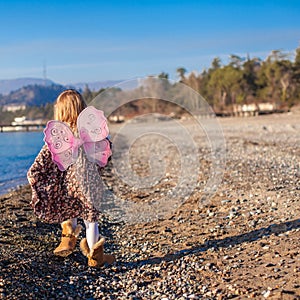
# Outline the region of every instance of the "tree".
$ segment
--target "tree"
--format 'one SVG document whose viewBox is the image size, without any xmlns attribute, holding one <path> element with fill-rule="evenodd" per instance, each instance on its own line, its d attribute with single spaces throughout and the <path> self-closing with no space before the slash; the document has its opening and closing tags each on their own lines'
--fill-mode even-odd
<svg viewBox="0 0 300 300">
<path fill-rule="evenodd" d="M 242 64 L 242 63 L 245 59 L 240 57 L 240 56 L 232 54 L 229 57 L 230 60 L 229 65 L 235 68 L 241 68 Z"/>
<path fill-rule="evenodd" d="M 287 103 L 289 98 L 291 98 L 293 89 L 293 76 L 292 63 L 288 60 L 282 60 L 277 63 L 279 68 L 280 80 L 279 79 L 281 90 L 281 99 L 283 103 Z"/>
<path fill-rule="evenodd" d="M 291 62 L 287 59 L 289 55 L 283 53 L 279 50 L 273 50 L 271 53 L 263 63 L 259 73 L 258 79 L 258 83 L 260 86 L 259 94 L 261 98 L 266 100 L 283 104 L 287 103 L 292 94 L 293 86 L 293 67 Z"/>
<path fill-rule="evenodd" d="M 163 79 L 168 79 L 169 78 L 169 74 L 164 72 L 161 72 L 158 76 L 158 78 Z"/>
<path fill-rule="evenodd" d="M 300 48 L 299 46 L 296 50 L 295 59 L 293 66 L 292 78 L 293 84 L 293 99 L 291 99 L 291 104 L 293 104 L 298 100 L 299 102 L 300 98 Z"/>
<path fill-rule="evenodd" d="M 220 68 L 221 66 L 221 61 L 219 57 L 215 57 L 212 62 L 211 65 L 210 71 L 211 69 L 212 71 Z"/>
<path fill-rule="evenodd" d="M 261 67 L 261 61 L 260 59 L 255 57 L 255 58 L 250 59 L 249 55 L 247 59 L 244 63 L 242 67 L 243 76 L 243 80 L 242 85 L 243 83 L 243 89 L 245 93 L 246 101 L 249 99 L 249 101 L 253 101 L 253 100 L 257 95 L 257 91 L 259 87 L 257 84 L 258 78 L 258 73 Z"/>
<path fill-rule="evenodd" d="M 180 78 L 180 81 L 183 82 L 184 82 L 185 78 L 185 73 L 188 71 L 184 68 L 182 67 L 178 67 L 180 68 L 176 68 L 178 69 L 176 70 Z"/>
<path fill-rule="evenodd" d="M 82 95 L 85 101 L 88 103 L 94 98 L 93 95 L 92 91 L 89 88 L 87 84 L 86 84 L 83 92 Z"/>
<path fill-rule="evenodd" d="M 194 72 L 191 72 L 188 78 L 187 77 L 185 83 L 193 89 L 198 92 L 199 90 L 199 83 L 200 83 L 198 78 Z"/>
<path fill-rule="evenodd" d="M 208 85 L 210 92 L 210 97 L 215 107 L 225 108 L 225 106 L 235 104 L 243 95 L 242 87 L 241 82 L 243 78 L 242 71 L 237 69 L 230 65 L 229 65 L 222 68 L 218 69 L 211 73 L 211 76 Z"/>
</svg>

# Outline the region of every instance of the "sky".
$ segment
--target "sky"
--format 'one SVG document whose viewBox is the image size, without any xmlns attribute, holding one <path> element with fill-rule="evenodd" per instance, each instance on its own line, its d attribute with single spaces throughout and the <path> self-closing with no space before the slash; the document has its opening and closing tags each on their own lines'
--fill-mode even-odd
<svg viewBox="0 0 300 300">
<path fill-rule="evenodd" d="M 105 1 L 57 0 L 34 1 L 0 0 L 0 79 L 7 79 L 27 77 L 43 78 L 44 75 L 55 82 L 63 84 L 109 80 L 127 80 L 166 72 L 172 80 L 177 78 L 176 68 L 183 67 L 188 71 L 201 72 L 209 67 L 213 58 L 219 57 L 225 65 L 231 53 L 244 57 L 248 55 L 265 59 L 272 50 L 280 50 L 291 55 L 292 60 L 296 49 L 300 46 L 300 0 L 266 0 L 262 1 L 230 0 L 185 0 L 179 1 L 175 0 Z"/>
</svg>

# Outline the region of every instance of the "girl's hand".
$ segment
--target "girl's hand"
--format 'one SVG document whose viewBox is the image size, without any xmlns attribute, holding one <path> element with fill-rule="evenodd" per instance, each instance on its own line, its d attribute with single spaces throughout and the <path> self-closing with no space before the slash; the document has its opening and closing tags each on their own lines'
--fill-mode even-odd
<svg viewBox="0 0 300 300">
<path fill-rule="evenodd" d="M 35 179 L 31 177 L 32 178 L 28 178 L 28 180 L 30 185 L 34 185 L 36 181 L 35 180 Z"/>
</svg>

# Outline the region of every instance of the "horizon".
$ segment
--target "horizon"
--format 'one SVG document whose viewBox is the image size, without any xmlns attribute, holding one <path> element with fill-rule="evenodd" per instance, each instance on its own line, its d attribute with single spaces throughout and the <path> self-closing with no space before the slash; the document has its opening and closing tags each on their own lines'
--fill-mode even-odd
<svg viewBox="0 0 300 300">
<path fill-rule="evenodd" d="M 299 38 L 300 26 L 298 20 L 300 13 L 300 2 L 295 0 L 280 1 L 276 0 L 258 0 L 250 3 L 236 0 L 217 0 L 212 2 L 189 0 L 182 3 L 176 0 L 159 1 L 155 0 L 129 1 L 113 1 L 107 4 L 91 0 L 87 2 L 79 1 L 75 3 L 68 0 L 61 3 L 57 1 L 45 1 L 41 3 L 35 0 L 25 3 L 19 0 L 13 0 L 8 3 L 0 3 L 1 16 L 0 25 L 4 29 L 1 37 L 0 54 L 0 80 L 23 78 L 49 78 L 53 81 L 62 84 L 71 84 L 86 82 L 125 80 L 152 75 L 157 75 L 162 72 L 168 73 L 171 80 L 177 79 L 176 69 L 183 66 L 189 73 L 195 71 L 199 73 L 208 68 L 215 57 L 219 57 L 224 65 L 227 61 L 231 54 L 242 56 L 258 57 L 263 60 L 275 49 L 292 55 L 299 46 Z"/>
</svg>

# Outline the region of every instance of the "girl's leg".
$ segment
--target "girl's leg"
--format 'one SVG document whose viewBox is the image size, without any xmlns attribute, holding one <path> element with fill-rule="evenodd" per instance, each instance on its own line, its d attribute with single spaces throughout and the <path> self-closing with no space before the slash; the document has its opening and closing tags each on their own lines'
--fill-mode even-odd
<svg viewBox="0 0 300 300">
<path fill-rule="evenodd" d="M 89 249 L 92 249 L 94 245 L 98 242 L 99 238 L 99 233 L 98 222 L 91 222 L 84 220 L 85 225 L 86 229 L 86 235 L 87 243 L 89 247 Z"/>
<path fill-rule="evenodd" d="M 77 226 L 77 218 L 73 218 L 71 219 L 68 220 L 72 223 L 72 228 L 75 230 Z"/>
<path fill-rule="evenodd" d="M 102 267 L 105 263 L 112 264 L 115 260 L 114 255 L 104 254 L 104 247 L 105 239 L 103 238 L 99 239 L 99 231 L 97 222 L 89 222 L 85 220 L 84 221 L 86 228 L 86 237 L 81 241 L 80 246 L 82 252 L 88 259 L 88 266 L 93 267 Z"/>
</svg>

